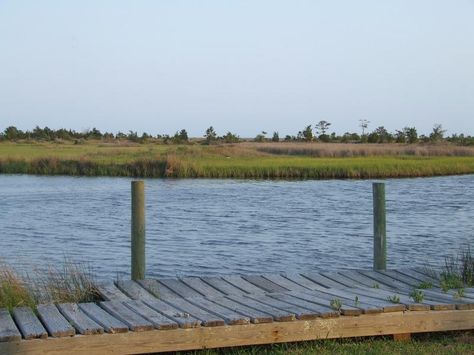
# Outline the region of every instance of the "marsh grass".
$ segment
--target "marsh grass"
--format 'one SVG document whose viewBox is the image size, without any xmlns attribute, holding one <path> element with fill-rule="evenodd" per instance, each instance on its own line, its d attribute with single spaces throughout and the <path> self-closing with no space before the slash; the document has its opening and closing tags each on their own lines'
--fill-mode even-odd
<svg viewBox="0 0 474 355">
<path fill-rule="evenodd" d="M 0 173 L 12 173 L 52 175 L 99 176 L 194 178 L 241 178 L 264 179 L 322 179 L 343 178 L 364 179 L 373 178 L 433 176 L 474 173 L 474 148 L 450 146 L 422 146 L 342 144 L 298 143 L 247 143 L 203 146 L 199 145 L 158 145 L 154 144 L 134 145 L 109 145 L 88 142 L 82 145 L 45 143 L 41 144 L 19 144 L 2 142 L 0 146 Z"/>
<path fill-rule="evenodd" d="M 28 285 L 12 268 L 5 264 L 0 264 L 0 308 L 6 308 L 10 310 L 15 307 L 26 306 L 34 308 L 37 302 L 34 294 Z"/>
<path fill-rule="evenodd" d="M 259 145 L 257 144 L 247 145 L 253 147 L 259 151 L 279 155 L 295 155 L 317 157 L 359 157 L 382 156 L 474 156 L 474 147 L 461 147 L 449 144 L 367 144 L 335 143 L 268 143 Z"/>
<path fill-rule="evenodd" d="M 35 308 L 37 304 L 41 303 L 90 302 L 100 300 L 99 294 L 95 285 L 95 279 L 92 270 L 86 265 L 82 263 L 76 263 L 66 259 L 58 269 L 52 267 L 45 271 L 35 270 L 28 274 L 21 275 L 14 270 L 9 266 L 5 264 L 0 264 L 0 308 L 6 308 L 10 310 L 15 307 L 24 306 Z"/>
<path fill-rule="evenodd" d="M 442 270 L 440 274 L 440 281 L 442 289 L 446 291 L 450 289 L 456 289 L 460 290 L 466 287 L 474 287 L 474 258 L 473 258 L 470 244 L 464 249 L 460 250 L 457 256 L 449 256 L 445 258 L 445 262 Z"/>
</svg>

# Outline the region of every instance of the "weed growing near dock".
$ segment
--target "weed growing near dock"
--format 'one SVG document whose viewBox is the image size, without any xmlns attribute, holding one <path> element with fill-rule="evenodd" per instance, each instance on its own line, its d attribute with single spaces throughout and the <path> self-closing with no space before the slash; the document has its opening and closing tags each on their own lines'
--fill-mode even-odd
<svg viewBox="0 0 474 355">
<path fill-rule="evenodd" d="M 446 292 L 451 289 L 462 289 L 465 287 L 474 287 L 474 257 L 472 256 L 470 244 L 465 250 L 461 250 L 456 257 L 450 256 L 445 259 L 445 263 L 440 275 L 440 284 L 442 289 Z"/>
<path fill-rule="evenodd" d="M 0 264 L 0 308 L 6 308 L 10 310 L 15 307 L 25 306 L 32 307 L 36 306 L 36 299 L 32 291 L 24 281 L 13 269 L 4 264 Z"/>
<path fill-rule="evenodd" d="M 75 302 L 87 302 L 99 300 L 99 295 L 95 283 L 92 271 L 83 264 L 65 260 L 61 268 L 51 268 L 45 272 L 35 271 L 29 275 L 22 276 L 16 272 L 9 266 L 5 264 L 0 264 L 0 308 L 6 308 L 10 310 L 15 307 L 26 306 L 30 307 L 34 309 L 38 303 Z"/>
<path fill-rule="evenodd" d="M 416 289 L 415 289 L 410 293 L 410 297 L 415 301 L 413 302 L 419 303 L 423 302 L 424 298 L 424 292 L 420 290 Z"/>
</svg>

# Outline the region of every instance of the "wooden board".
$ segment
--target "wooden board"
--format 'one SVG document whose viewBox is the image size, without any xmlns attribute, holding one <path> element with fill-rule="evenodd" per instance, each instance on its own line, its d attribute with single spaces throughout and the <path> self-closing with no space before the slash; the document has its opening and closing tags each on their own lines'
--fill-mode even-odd
<svg viewBox="0 0 474 355">
<path fill-rule="evenodd" d="M 83 303 L 79 304 L 79 308 L 90 318 L 98 324 L 104 328 L 107 333 L 123 333 L 128 331 L 128 326 L 111 315 L 94 303 Z"/>
<path fill-rule="evenodd" d="M 362 300 L 358 300 L 357 306 L 355 303 L 355 297 L 351 299 L 347 298 L 339 297 L 319 291 L 315 290 L 307 290 L 303 291 L 295 291 L 288 293 L 295 297 L 299 298 L 326 306 L 330 306 L 332 300 L 338 298 L 342 301 L 342 305 L 340 309 L 341 314 L 347 316 L 355 316 L 359 315 L 363 313 L 381 313 L 383 309 L 376 308 L 372 305 L 366 304 Z"/>
<path fill-rule="evenodd" d="M 97 289 L 101 297 L 106 301 L 125 301 L 130 299 L 129 297 L 125 295 L 122 291 L 118 289 L 116 285 L 111 281 L 109 282 L 104 282 L 97 285 Z"/>
<path fill-rule="evenodd" d="M 245 280 L 240 276 L 223 276 L 222 278 L 229 283 L 239 289 L 243 291 L 247 294 L 263 294 L 265 291 L 262 289 Z"/>
<path fill-rule="evenodd" d="M 238 295 L 245 294 L 248 293 L 239 288 L 233 285 L 222 278 L 218 277 L 203 277 L 202 280 L 211 286 L 215 288 L 221 292 L 227 295 Z"/>
<path fill-rule="evenodd" d="M 63 316 L 67 319 L 71 325 L 73 325 L 77 332 L 84 335 L 101 334 L 104 332 L 104 329 L 98 324 L 90 318 L 79 308 L 77 304 L 73 303 L 65 303 L 61 304 L 56 305 Z"/>
<path fill-rule="evenodd" d="M 288 303 L 266 295 L 246 295 L 245 297 L 266 305 L 295 315 L 296 318 L 300 320 L 305 320 L 317 318 L 319 317 L 319 312 L 314 311 L 300 306 L 295 305 L 292 303 Z"/>
<path fill-rule="evenodd" d="M 207 327 L 220 326 L 225 325 L 225 320 L 205 310 L 198 307 L 182 298 L 176 298 L 165 301 L 172 306 L 187 314 L 191 315 L 201 321 L 203 326 Z"/>
<path fill-rule="evenodd" d="M 270 274 L 268 275 L 263 275 L 264 278 L 270 281 L 279 286 L 291 291 L 306 291 L 310 289 L 290 280 L 287 278 L 279 274 Z"/>
<path fill-rule="evenodd" d="M 201 326 L 201 321 L 187 313 L 182 311 L 159 299 L 153 300 L 144 300 L 143 302 L 148 306 L 161 314 L 162 314 L 178 323 L 179 326 L 183 328 L 193 328 Z"/>
<path fill-rule="evenodd" d="M 344 287 L 344 285 L 343 285 L 325 277 L 319 273 L 315 272 L 312 272 L 308 273 L 302 274 L 303 277 L 307 278 L 317 284 L 322 286 L 326 288 L 337 288 Z"/>
<path fill-rule="evenodd" d="M 197 277 L 185 277 L 180 279 L 183 283 L 195 290 L 201 294 L 206 296 L 208 298 L 212 298 L 221 297 L 225 296 L 225 294 L 217 289 L 204 282 L 201 278 Z"/>
<path fill-rule="evenodd" d="M 136 300 L 132 301 L 127 301 L 123 304 L 128 307 L 133 311 L 152 323 L 156 329 L 166 330 L 178 328 L 178 323 L 171 319 L 159 313 L 141 301 Z"/>
<path fill-rule="evenodd" d="M 117 283 L 117 287 L 124 293 L 132 299 L 135 300 L 139 300 L 154 299 L 157 297 L 149 292 L 138 283 L 134 281 L 130 280 L 126 280 L 128 281 L 118 281 Z M 124 300 L 127 301 L 129 300 Z"/>
<path fill-rule="evenodd" d="M 37 308 L 38 315 L 40 319 L 50 335 L 54 337 L 64 337 L 71 336 L 75 335 L 75 330 L 58 310 L 55 305 L 51 304 L 46 304 L 42 305 L 38 305 Z"/>
<path fill-rule="evenodd" d="M 243 324 L 247 324 L 250 322 L 250 318 L 234 310 L 228 308 L 214 301 L 214 299 L 198 298 L 194 298 L 187 300 L 191 303 L 202 309 L 223 319 L 224 319 L 225 323 L 230 325 Z"/>
<path fill-rule="evenodd" d="M 0 309 L 0 342 L 5 342 L 18 341 L 21 339 L 21 335 L 7 309 Z"/>
<path fill-rule="evenodd" d="M 289 289 L 283 287 L 270 281 L 270 280 L 258 275 L 249 275 L 247 276 L 243 276 L 243 280 L 244 279 L 249 282 L 263 290 L 267 292 L 275 292 L 279 293 L 289 291 Z"/>
<path fill-rule="evenodd" d="M 150 330 L 154 328 L 153 324 L 136 313 L 131 310 L 119 301 L 107 301 L 103 302 L 100 302 L 100 306 L 107 312 L 128 326 L 130 330 L 132 330 L 136 332 Z"/>
<path fill-rule="evenodd" d="M 474 310 L 467 311 L 413 312 L 399 312 L 374 315 L 362 315 L 358 317 L 342 317 L 326 319 L 319 318 L 311 320 L 287 322 L 279 322 L 218 327 L 203 327 L 192 329 L 180 329 L 165 331 L 155 330 L 147 332 L 131 332 L 119 334 L 106 334 L 99 336 L 81 336 L 59 339 L 41 339 L 0 343 L 0 353 L 4 354 L 27 355 L 39 353 L 44 354 L 57 354 L 95 355 L 107 353 L 117 355 L 122 355 L 132 353 L 147 353 L 179 351 L 225 347 L 336 338 L 400 334 L 407 333 L 465 330 L 474 328 Z"/>
<path fill-rule="evenodd" d="M 27 340 L 32 339 L 38 338 L 45 339 L 48 335 L 46 330 L 41 323 L 34 313 L 31 308 L 27 307 L 18 307 L 13 310 L 12 315 L 18 327 L 22 334 L 23 338 Z"/>
<path fill-rule="evenodd" d="M 279 293 L 271 293 L 273 294 L 268 294 L 268 296 L 287 303 L 313 311 L 319 315 L 317 316 L 324 318 L 337 317 L 340 315 L 339 311 L 333 309 L 332 310 L 330 306 L 326 306 L 312 302 L 306 301 L 304 297 L 297 297 L 293 294 Z"/>
<path fill-rule="evenodd" d="M 180 280 L 176 279 L 162 279 L 158 280 L 159 284 L 164 285 L 183 298 L 201 297 L 205 296 L 185 284 Z"/>
<path fill-rule="evenodd" d="M 296 316 L 294 313 L 276 308 L 247 297 L 236 295 L 228 295 L 227 298 L 237 303 L 265 313 L 272 316 L 275 321 L 292 321 L 296 320 Z M 254 322 L 255 323 L 261 323 L 259 322 Z"/>
<path fill-rule="evenodd" d="M 156 280 L 150 279 L 147 279 L 143 280 L 139 280 L 138 282 L 143 288 L 156 297 L 160 299 L 164 299 L 175 298 L 180 297 L 180 296 L 165 286 L 161 284 Z"/>
<path fill-rule="evenodd" d="M 256 324 L 259 323 L 267 323 L 273 321 L 273 317 L 271 314 L 263 312 L 261 309 L 250 308 L 247 304 L 240 303 L 235 301 L 230 298 L 226 297 L 222 297 L 220 298 L 213 298 L 212 301 L 233 311 L 243 315 L 249 318 L 251 322 Z"/>
</svg>

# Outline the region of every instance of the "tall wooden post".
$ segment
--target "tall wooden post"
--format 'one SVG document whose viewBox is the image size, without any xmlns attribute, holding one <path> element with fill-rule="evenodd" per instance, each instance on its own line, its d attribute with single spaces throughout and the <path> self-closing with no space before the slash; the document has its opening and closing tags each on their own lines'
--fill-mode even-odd
<svg viewBox="0 0 474 355">
<path fill-rule="evenodd" d="M 131 276 L 132 280 L 140 280 L 145 278 L 145 204 L 144 181 L 132 181 L 131 186 L 132 211 L 131 216 L 132 223 L 131 224 Z"/>
<path fill-rule="evenodd" d="M 374 227 L 374 255 L 373 270 L 386 270 L 386 254 L 387 250 L 386 241 L 386 217 L 385 194 L 385 183 L 373 183 L 373 205 Z"/>
</svg>

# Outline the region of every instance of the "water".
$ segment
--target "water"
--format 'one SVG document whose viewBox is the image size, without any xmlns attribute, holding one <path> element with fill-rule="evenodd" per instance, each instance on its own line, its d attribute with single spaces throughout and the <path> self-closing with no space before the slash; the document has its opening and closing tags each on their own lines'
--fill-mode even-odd
<svg viewBox="0 0 474 355">
<path fill-rule="evenodd" d="M 149 276 L 204 275 L 289 271 L 303 272 L 312 269 L 369 268 L 372 264 L 372 205 L 371 182 L 343 180 L 319 181 L 157 180 L 146 180 L 147 238 L 147 268 Z M 49 177 L 14 175 L 0 175 L 0 258 L 23 271 L 60 264 L 65 257 L 89 263 L 101 278 L 128 277 L 130 264 L 130 180 L 123 178 Z M 429 263 L 441 266 L 445 256 L 455 254 L 464 245 L 474 242 L 474 175 L 411 179 L 386 180 L 387 201 L 388 267 L 421 266 Z"/>
</svg>

